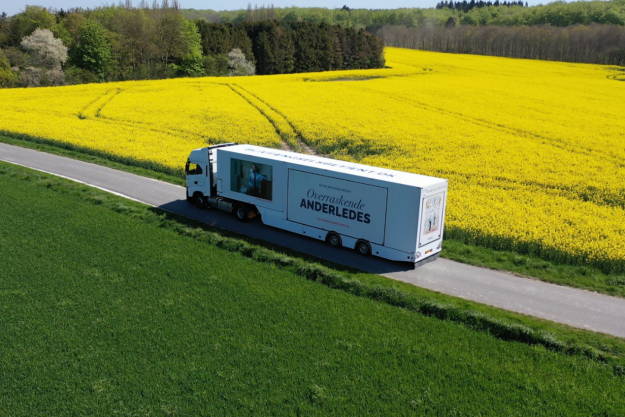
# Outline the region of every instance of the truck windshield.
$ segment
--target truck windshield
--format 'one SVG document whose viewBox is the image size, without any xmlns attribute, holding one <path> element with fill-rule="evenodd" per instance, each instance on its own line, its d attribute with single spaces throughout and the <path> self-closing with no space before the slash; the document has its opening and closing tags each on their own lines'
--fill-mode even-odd
<svg viewBox="0 0 625 417">
<path fill-rule="evenodd" d="M 190 162 L 188 161 L 185 168 L 185 171 L 187 175 L 198 175 L 203 173 L 201 166 L 195 163 Z"/>
</svg>

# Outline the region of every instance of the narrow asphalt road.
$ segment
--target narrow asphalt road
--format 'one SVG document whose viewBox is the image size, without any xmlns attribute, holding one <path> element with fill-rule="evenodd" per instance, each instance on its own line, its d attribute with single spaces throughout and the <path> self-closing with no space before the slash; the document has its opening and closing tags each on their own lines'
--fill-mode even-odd
<svg viewBox="0 0 625 417">
<path fill-rule="evenodd" d="M 63 157 L 0 143 L 0 160 L 20 165 L 70 179 L 231 231 L 364 271 L 378 274 L 425 288 L 509 310 L 574 326 L 625 338 L 625 299 L 590 292 L 551 284 L 531 279 L 521 278 L 508 273 L 490 270 L 441 259 L 413 270 L 404 264 L 391 262 L 376 258 L 364 258 L 347 249 L 334 249 L 321 242 L 266 226 L 260 222 L 240 223 L 232 215 L 216 210 L 200 210 L 188 204 L 185 199 L 185 188 L 178 186 L 120 171 Z"/>
</svg>

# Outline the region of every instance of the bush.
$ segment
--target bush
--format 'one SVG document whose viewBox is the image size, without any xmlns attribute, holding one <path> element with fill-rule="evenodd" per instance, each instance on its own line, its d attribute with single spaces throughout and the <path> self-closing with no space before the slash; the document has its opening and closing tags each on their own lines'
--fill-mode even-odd
<svg viewBox="0 0 625 417">
<path fill-rule="evenodd" d="M 0 48 L 0 88 L 12 87 L 16 86 L 19 80 L 19 77 L 16 70 L 12 69 L 10 63 L 3 50 Z"/>
<path fill-rule="evenodd" d="M 68 48 L 64 46 L 60 39 L 56 39 L 50 30 L 46 29 L 36 29 L 31 35 L 23 38 L 20 44 L 23 49 L 30 53 L 30 64 L 34 67 L 39 67 L 49 69 L 60 69 L 62 64 L 66 62 L 68 56 L 67 52 Z"/>
<path fill-rule="evenodd" d="M 204 58 L 203 63 L 206 75 L 211 76 L 224 76 L 228 74 L 228 56 L 224 54 L 223 55 L 219 54 L 220 55 L 209 55 Z"/>
<path fill-rule="evenodd" d="M 94 73 L 88 70 L 82 69 L 75 66 L 70 66 L 65 69 L 65 83 L 71 85 L 75 84 L 90 83 L 95 83 L 99 81 L 98 76 Z"/>
<path fill-rule="evenodd" d="M 243 52 L 239 49 L 233 49 L 228 55 L 228 67 L 230 76 L 245 76 L 254 75 L 256 71 L 253 63 L 247 61 Z"/>
<path fill-rule="evenodd" d="M 26 87 L 55 86 L 64 85 L 65 79 L 65 75 L 61 69 L 49 69 L 49 70 L 33 67 L 28 67 L 21 72 L 21 84 Z"/>
</svg>

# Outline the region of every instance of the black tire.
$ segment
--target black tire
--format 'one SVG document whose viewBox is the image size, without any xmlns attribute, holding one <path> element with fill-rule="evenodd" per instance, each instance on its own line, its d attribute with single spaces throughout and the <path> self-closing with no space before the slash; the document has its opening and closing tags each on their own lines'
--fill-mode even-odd
<svg viewBox="0 0 625 417">
<path fill-rule="evenodd" d="M 234 213 L 238 221 L 244 222 L 248 221 L 249 217 L 249 212 L 248 208 L 244 205 L 243 204 L 239 204 L 234 206 Z"/>
<path fill-rule="evenodd" d="M 327 234 L 326 241 L 331 247 L 337 248 L 342 247 L 342 241 L 340 237 L 337 233 L 331 232 Z"/>
<path fill-rule="evenodd" d="M 372 252 L 371 247 L 368 242 L 367 242 L 363 240 L 359 240 L 356 244 L 355 249 L 360 255 L 365 256 L 370 256 Z"/>
<path fill-rule="evenodd" d="M 196 193 L 193 198 L 193 202 L 195 206 L 201 209 L 204 209 L 206 206 L 206 200 L 204 196 L 200 193 Z"/>
</svg>

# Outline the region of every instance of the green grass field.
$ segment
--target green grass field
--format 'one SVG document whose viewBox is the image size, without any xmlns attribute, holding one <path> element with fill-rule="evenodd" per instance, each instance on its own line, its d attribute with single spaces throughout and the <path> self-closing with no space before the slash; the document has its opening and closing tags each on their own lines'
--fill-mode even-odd
<svg viewBox="0 0 625 417">
<path fill-rule="evenodd" d="M 75 415 L 484 415 L 623 415 L 625 411 L 624 369 L 579 355 L 568 355 L 536 345 L 500 340 L 485 332 L 471 330 L 462 324 L 430 317 L 303 278 L 290 267 L 254 260 L 239 251 L 204 242 L 201 230 L 184 235 L 172 229 L 169 218 L 140 205 L 95 190 L 21 168 L 0 164 L 0 409 L 0 416 Z M 351 279 L 375 281 L 383 278 L 340 272 Z M 149 214 L 161 220 L 144 221 Z"/>
</svg>

